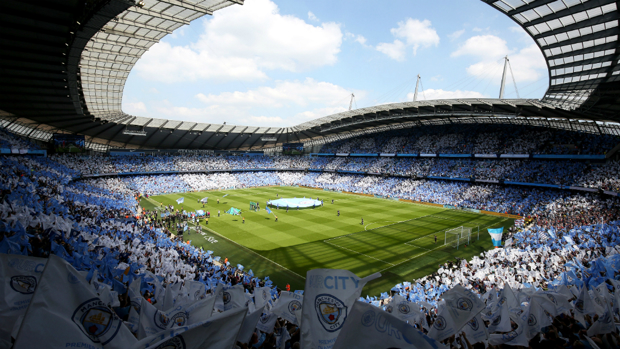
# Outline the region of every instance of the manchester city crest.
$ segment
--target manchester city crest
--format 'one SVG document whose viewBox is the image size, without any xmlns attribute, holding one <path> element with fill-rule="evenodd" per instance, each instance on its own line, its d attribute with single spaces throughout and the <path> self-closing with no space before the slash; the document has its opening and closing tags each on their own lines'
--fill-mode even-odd
<svg viewBox="0 0 620 349">
<path fill-rule="evenodd" d="M 186 325 L 188 317 L 186 311 L 181 311 L 171 314 L 167 314 L 161 311 L 157 311 L 154 316 L 154 321 L 156 326 L 161 329 L 168 329 L 174 327 L 181 327 Z"/>
<path fill-rule="evenodd" d="M 368 310 L 362 315 L 361 322 L 363 326 L 368 327 L 372 326 L 374 324 L 375 320 L 375 312 L 372 310 Z"/>
<path fill-rule="evenodd" d="M 347 308 L 344 303 L 334 296 L 327 294 L 319 294 L 315 300 L 315 308 L 319 321 L 326 331 L 331 332 L 338 331 L 343 326 L 347 316 Z"/>
<path fill-rule="evenodd" d="M 498 303 L 498 305 L 502 305 L 506 303 L 507 299 L 506 297 L 502 297 L 502 299 L 501 297 Z"/>
<path fill-rule="evenodd" d="M 155 349 L 184 349 L 187 347 L 186 346 L 182 337 L 178 336 L 177 336 L 168 340 L 154 348 Z"/>
<path fill-rule="evenodd" d="M 388 305 L 385 310 L 386 312 L 391 314 L 393 311 L 393 307 L 392 305 Z"/>
<path fill-rule="evenodd" d="M 473 306 L 473 302 L 470 300 L 466 298 L 459 298 L 457 301 L 457 308 L 461 310 L 469 311 L 472 310 Z"/>
<path fill-rule="evenodd" d="M 291 314 L 295 315 L 295 311 L 302 309 L 302 305 L 299 301 L 295 300 L 294 300 L 290 302 L 288 306 L 288 310 Z"/>
<path fill-rule="evenodd" d="M 518 337 L 519 333 L 516 331 L 513 331 L 506 333 L 502 335 L 502 338 L 504 342 L 507 342 L 512 340 Z"/>
<path fill-rule="evenodd" d="M 230 303 L 231 299 L 231 296 L 229 292 L 224 291 L 223 294 L 223 300 L 224 304 L 226 304 Z"/>
<path fill-rule="evenodd" d="M 407 302 L 402 302 L 398 304 L 398 310 L 401 314 L 405 314 L 405 315 L 410 313 L 411 309 Z"/>
<path fill-rule="evenodd" d="M 131 306 L 139 313 L 137 314 L 139 314 L 141 310 L 141 302 L 139 301 L 134 300 L 130 301 Z"/>
<path fill-rule="evenodd" d="M 443 330 L 446 328 L 447 324 L 447 323 L 444 317 L 442 316 L 438 316 L 432 326 L 438 330 Z"/>
<path fill-rule="evenodd" d="M 81 331 L 95 343 L 100 343 L 104 345 L 111 341 L 117 334 L 121 326 L 120 320 L 99 298 L 94 298 L 81 304 L 75 311 L 72 317 L 73 322 L 77 324 Z"/>
<path fill-rule="evenodd" d="M 268 295 L 266 290 L 264 289 L 262 289 L 262 296 L 263 300 L 267 301 L 266 300 L 268 299 Z"/>
<path fill-rule="evenodd" d="M 537 324 L 537 320 L 535 316 L 533 314 L 529 314 L 528 319 L 528 326 L 535 326 Z"/>
<path fill-rule="evenodd" d="M 584 304 L 583 300 L 579 299 L 577 300 L 576 301 L 574 306 L 575 310 L 576 310 L 582 313 L 584 312 Z"/>
<path fill-rule="evenodd" d="M 467 322 L 467 323 L 473 331 L 477 331 L 479 328 L 479 323 L 476 317 L 473 318 Z"/>
<path fill-rule="evenodd" d="M 34 291 L 37 285 L 37 279 L 33 276 L 21 275 L 16 276 L 12 276 L 10 281 L 10 285 L 13 290 L 22 294 L 30 294 L 34 293 Z"/>
<path fill-rule="evenodd" d="M 493 321 L 492 324 L 494 326 L 498 326 L 501 322 L 501 315 L 497 316 Z"/>
<path fill-rule="evenodd" d="M 550 294 L 546 294 L 546 295 L 550 301 L 556 305 L 558 304 L 557 301 L 554 296 Z"/>
</svg>

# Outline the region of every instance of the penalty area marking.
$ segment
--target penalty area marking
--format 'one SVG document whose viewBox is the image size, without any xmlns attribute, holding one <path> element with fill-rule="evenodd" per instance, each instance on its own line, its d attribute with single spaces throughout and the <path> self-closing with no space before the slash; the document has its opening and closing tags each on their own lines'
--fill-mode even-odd
<svg viewBox="0 0 620 349">
<path fill-rule="evenodd" d="M 385 268 L 377 272 L 382 272 L 384 271 L 403 264 L 428 253 L 438 249 L 441 248 L 445 247 L 445 245 L 441 245 L 427 251 L 414 256 L 404 261 L 397 264 L 392 267 Z M 493 223 L 480 228 L 483 229 L 493 225 L 497 224 L 498 223 Z M 504 219 L 499 222 L 505 222 L 508 218 L 504 218 Z M 410 245 L 408 246 L 412 246 L 414 245 Z M 412 240 L 413 241 L 417 239 Z M 414 246 L 417 247 L 419 246 Z"/>
</svg>

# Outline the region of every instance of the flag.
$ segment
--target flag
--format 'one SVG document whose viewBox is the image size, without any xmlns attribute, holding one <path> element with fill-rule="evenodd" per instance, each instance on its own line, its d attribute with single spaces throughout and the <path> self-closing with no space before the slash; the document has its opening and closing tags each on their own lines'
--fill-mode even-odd
<svg viewBox="0 0 620 349">
<path fill-rule="evenodd" d="M 242 324 L 246 315 L 246 309 L 237 309 L 232 311 L 215 315 L 207 320 L 193 325 L 166 330 L 141 340 L 133 346 L 125 346 L 135 349 L 158 348 L 184 348 L 188 349 L 209 348 L 232 348 Z"/>
<path fill-rule="evenodd" d="M 361 301 L 355 301 L 347 320 L 342 329 L 332 349 L 365 348 L 384 348 L 447 349 L 444 345 L 425 335 L 423 333 L 392 315 L 381 310 L 381 309 Z"/>
<path fill-rule="evenodd" d="M 271 312 L 266 312 L 264 311 L 261 315 L 256 325 L 256 328 L 266 333 L 272 333 L 278 316 Z"/>
<path fill-rule="evenodd" d="M 268 287 L 256 287 L 254 293 L 254 300 L 256 308 L 260 308 L 266 305 L 271 298 L 270 290 L 272 290 Z"/>
<path fill-rule="evenodd" d="M 501 247 L 501 242 L 503 231 L 503 227 L 499 227 L 501 228 L 490 229 L 490 228 L 487 229 L 492 238 L 493 245 L 496 247 Z"/>
<path fill-rule="evenodd" d="M 594 302 L 589 293 L 585 284 L 581 289 L 579 295 L 575 301 L 573 310 L 575 319 L 580 322 L 583 326 L 587 326 L 585 318 L 585 314 L 592 316 L 596 314 L 603 315 L 603 309 L 599 305 Z"/>
<path fill-rule="evenodd" d="M 202 198 L 200 201 L 203 203 L 207 203 L 208 201 L 208 197 L 204 197 L 206 198 Z"/>
<path fill-rule="evenodd" d="M 182 204 L 184 201 L 184 197 L 182 197 L 176 200 L 177 204 Z"/>
<path fill-rule="evenodd" d="M 11 343 L 11 333 L 17 320 L 25 314 L 36 288 L 40 281 L 41 274 L 47 262 L 47 259 L 5 254 L 0 254 L 0 280 L 3 280 L 4 286 L 0 288 L 0 344 L 2 340 Z"/>
<path fill-rule="evenodd" d="M 438 315 L 428 335 L 437 340 L 441 341 L 457 333 L 463 326 L 480 312 L 485 306 L 483 302 L 472 292 L 458 284 L 441 296 L 446 301 L 439 306 L 439 310 Z"/>
<path fill-rule="evenodd" d="M 269 207 L 266 207 L 266 210 L 268 214 L 272 214 L 272 212 Z"/>
<path fill-rule="evenodd" d="M 552 323 L 549 319 L 544 310 L 540 304 L 540 298 L 536 297 L 532 297 L 530 301 L 527 309 L 521 314 L 522 322 L 527 325 L 527 339 L 530 340 L 538 334 L 541 330 L 543 328 L 551 325 Z"/>
<path fill-rule="evenodd" d="M 220 311 L 225 311 L 241 307 L 245 307 L 246 301 L 243 285 L 238 284 L 234 286 L 223 287 L 219 293 L 215 292 L 217 298 L 215 302 L 215 308 Z"/>
<path fill-rule="evenodd" d="M 305 284 L 305 294 L 304 298 L 306 305 L 302 309 L 301 348 L 317 348 L 325 343 L 331 343 L 336 340 L 341 329 L 346 322 L 348 315 L 356 299 L 358 299 L 365 284 L 369 281 L 380 277 L 380 272 L 361 279 L 351 272 L 346 270 L 316 269 L 308 271 Z"/>
<path fill-rule="evenodd" d="M 133 346 L 136 342 L 135 338 L 117 315 L 100 300 L 82 275 L 61 258 L 54 255 L 50 255 L 27 311 L 16 339 L 14 349 L 40 347 L 43 342 L 46 347 L 55 348 L 83 347 L 96 348 L 125 348 Z"/>
<path fill-rule="evenodd" d="M 251 338 L 252 333 L 254 333 L 255 329 L 260 318 L 263 313 L 264 307 L 262 307 L 249 314 L 247 314 L 238 334 L 236 340 L 242 343 L 248 344 L 248 343 Z"/>
<path fill-rule="evenodd" d="M 216 297 L 217 296 L 213 295 L 204 299 L 182 306 L 178 306 L 162 311 L 157 309 L 142 297 L 141 303 L 140 319 L 137 332 L 139 339 L 143 339 L 169 329 L 173 328 L 190 326 L 197 323 L 205 321 L 211 317 Z M 217 286 L 221 289 L 221 284 Z"/>
<path fill-rule="evenodd" d="M 497 334 L 489 334 L 489 344 L 495 345 L 506 344 L 509 346 L 522 346 L 526 347 L 530 344 L 527 338 L 526 324 L 524 324 L 520 317 L 515 314 L 511 313 L 510 318 L 518 327 L 510 332 Z"/>
<path fill-rule="evenodd" d="M 466 324 L 462 329 L 470 343 L 473 344 L 486 341 L 488 338 L 488 332 L 480 314 L 478 314 L 473 318 L 469 321 Z"/>
<path fill-rule="evenodd" d="M 295 315 L 295 311 L 302 309 L 303 300 L 303 296 L 292 292 L 281 291 L 280 297 L 277 301 L 272 311 L 273 313 L 286 320 L 292 323 L 297 324 L 297 319 Z"/>
<path fill-rule="evenodd" d="M 428 324 L 427 324 L 425 315 L 420 311 L 420 306 L 415 303 L 407 301 L 405 297 L 399 295 L 395 295 L 390 303 L 386 307 L 385 311 L 395 316 L 403 321 L 414 322 L 423 327 L 428 329 Z"/>
<path fill-rule="evenodd" d="M 226 194 L 221 197 L 223 198 L 229 195 L 230 194 Z"/>
</svg>

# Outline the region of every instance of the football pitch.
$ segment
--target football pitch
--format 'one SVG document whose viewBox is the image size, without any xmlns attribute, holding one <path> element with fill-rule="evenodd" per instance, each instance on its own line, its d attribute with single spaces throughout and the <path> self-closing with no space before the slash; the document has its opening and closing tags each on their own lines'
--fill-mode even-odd
<svg viewBox="0 0 620 349">
<path fill-rule="evenodd" d="M 494 246 L 486 229 L 504 226 L 506 230 L 515 223 L 513 219 L 392 200 L 298 187 L 263 187 L 246 189 L 170 194 L 142 199 L 140 204 L 147 210 L 159 209 L 160 203 L 191 211 L 201 209 L 212 213 L 207 226 L 203 221 L 203 236 L 192 231 L 183 237 L 195 246 L 214 251 L 215 256 L 227 257 L 233 265 L 241 264 L 260 278 L 268 276 L 282 289 L 289 282 L 292 290 L 304 288 L 306 271 L 317 268 L 348 269 L 361 278 L 379 271 L 384 276 L 367 284 L 362 295 L 378 295 L 391 289 L 395 284 L 432 274 L 442 264 L 457 257 L 468 259 Z M 267 213 L 265 206 L 267 200 L 276 199 L 276 194 L 281 198 L 318 197 L 324 201 L 324 206 L 297 210 L 272 209 L 272 214 Z M 458 249 L 444 243 L 444 231 L 462 226 L 472 228 L 471 243 Z M 242 209 L 241 217 L 224 213 L 232 207 Z M 259 202 L 262 210 L 256 212 L 249 210 L 250 201 Z M 209 198 L 205 208 L 197 201 L 205 197 Z M 176 199 L 185 197 L 183 204 L 177 204 Z M 222 213 L 217 217 L 218 209 Z"/>
</svg>

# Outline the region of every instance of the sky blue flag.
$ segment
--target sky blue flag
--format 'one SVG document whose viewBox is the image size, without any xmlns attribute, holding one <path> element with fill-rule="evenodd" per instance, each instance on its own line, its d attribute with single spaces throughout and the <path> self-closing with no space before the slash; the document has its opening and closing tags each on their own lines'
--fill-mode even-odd
<svg viewBox="0 0 620 349">
<path fill-rule="evenodd" d="M 223 195 L 222 198 L 223 198 L 229 195 L 227 194 Z"/>
<path fill-rule="evenodd" d="M 268 214 L 272 214 L 272 211 L 268 208 L 270 207 L 266 207 L 266 210 Z"/>
<path fill-rule="evenodd" d="M 489 227 L 488 231 L 491 236 L 493 244 L 496 247 L 501 247 L 501 242 L 503 231 L 503 227 L 499 227 L 501 228 L 490 229 Z"/>
<path fill-rule="evenodd" d="M 176 200 L 177 204 L 180 204 L 184 202 L 184 197 L 182 197 Z"/>
</svg>

